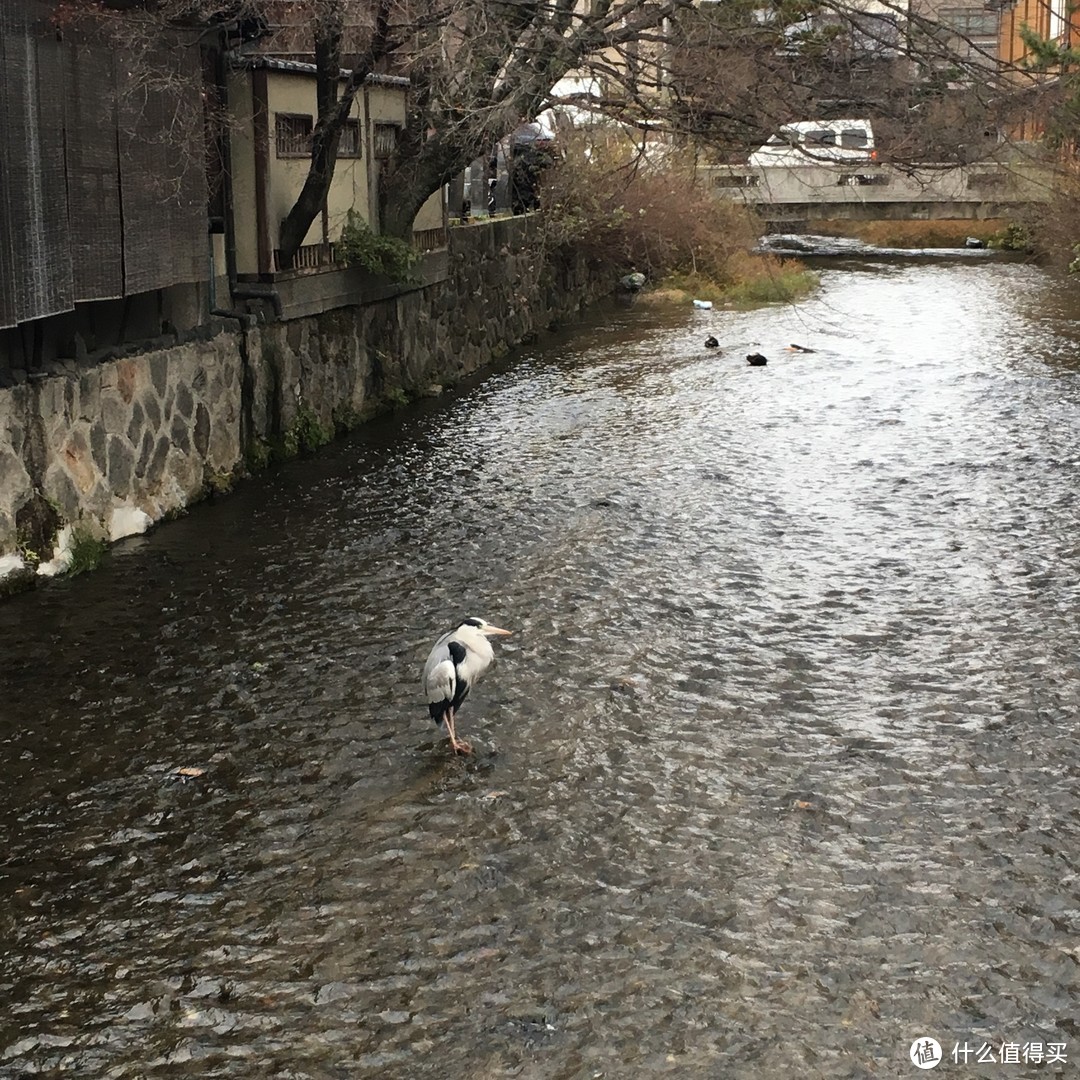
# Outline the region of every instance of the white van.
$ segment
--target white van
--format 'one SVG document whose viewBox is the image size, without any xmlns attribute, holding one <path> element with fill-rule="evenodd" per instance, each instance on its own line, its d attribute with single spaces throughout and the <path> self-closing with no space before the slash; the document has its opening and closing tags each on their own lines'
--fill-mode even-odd
<svg viewBox="0 0 1080 1080">
<path fill-rule="evenodd" d="M 763 145 L 749 155 L 748 164 L 755 167 L 812 165 L 817 164 L 866 164 L 876 161 L 877 157 L 871 123 L 868 119 L 807 121 L 786 124 Z"/>
</svg>

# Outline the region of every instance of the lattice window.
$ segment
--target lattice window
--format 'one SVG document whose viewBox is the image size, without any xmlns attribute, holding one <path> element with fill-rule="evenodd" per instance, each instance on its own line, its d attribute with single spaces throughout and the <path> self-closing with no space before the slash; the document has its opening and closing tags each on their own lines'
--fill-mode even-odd
<svg viewBox="0 0 1080 1080">
<path fill-rule="evenodd" d="M 376 159 L 384 160 L 393 156 L 397 149 L 399 134 L 399 126 L 391 124 L 376 123 L 374 134 L 374 155 Z"/>
<path fill-rule="evenodd" d="M 278 113 L 276 117 L 276 153 L 278 157 L 308 157 L 311 152 L 311 140 L 313 128 L 313 122 L 310 115 L 295 115 Z"/>
<path fill-rule="evenodd" d="M 362 157 L 361 125 L 359 119 L 347 119 L 341 131 L 338 153 L 339 157 L 356 158 Z"/>
</svg>

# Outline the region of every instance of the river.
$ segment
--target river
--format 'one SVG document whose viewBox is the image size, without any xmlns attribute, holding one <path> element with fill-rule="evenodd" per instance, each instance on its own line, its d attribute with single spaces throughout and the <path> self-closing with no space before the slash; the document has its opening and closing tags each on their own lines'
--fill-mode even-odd
<svg viewBox="0 0 1080 1080">
<path fill-rule="evenodd" d="M 316 456 L 255 476 L 230 496 L 113 550 L 102 569 L 0 604 L 0 739 L 5 759 L 0 801 L 0 1077 L 79 1075 L 95 1080 L 232 1077 L 310 1080 L 913 1077 L 912 1042 L 936 1038 L 949 1076 L 1054 1077 L 1080 1061 L 1080 504 L 1080 331 L 1073 286 L 1029 265 L 957 256 L 822 263 L 822 290 L 808 302 L 747 312 L 612 307 L 445 395 L 371 424 Z M 428 720 L 417 677 L 432 641 L 468 613 L 514 630 L 458 718 L 477 755 L 453 760 Z"/>
</svg>

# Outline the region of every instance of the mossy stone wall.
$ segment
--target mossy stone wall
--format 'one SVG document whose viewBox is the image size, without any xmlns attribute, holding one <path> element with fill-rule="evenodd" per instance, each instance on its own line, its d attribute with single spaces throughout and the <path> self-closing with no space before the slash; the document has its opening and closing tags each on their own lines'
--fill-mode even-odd
<svg viewBox="0 0 1080 1080">
<path fill-rule="evenodd" d="M 611 290 L 611 283 L 576 258 L 544 252 L 535 218 L 514 218 L 452 229 L 447 279 L 387 298 L 243 329 L 226 322 L 218 335 L 81 369 L 73 362 L 46 377 L 0 390 L 0 578 L 22 561 L 46 560 L 63 525 L 78 525 L 84 532 L 114 540 L 178 512 L 243 471 L 317 445 L 377 413 L 471 373 L 552 324 L 577 317 L 583 308 Z"/>
</svg>

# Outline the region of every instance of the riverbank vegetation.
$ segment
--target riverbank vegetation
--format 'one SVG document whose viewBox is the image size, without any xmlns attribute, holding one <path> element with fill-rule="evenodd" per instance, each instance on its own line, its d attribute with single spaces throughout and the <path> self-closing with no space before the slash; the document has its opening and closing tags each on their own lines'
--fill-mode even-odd
<svg viewBox="0 0 1080 1080">
<path fill-rule="evenodd" d="M 1024 233 L 1030 247 L 1044 264 L 1059 269 L 1065 268 L 1072 274 L 1080 273 L 1080 171 L 1077 167 L 1069 168 L 1063 164 L 1058 173 L 1056 189 L 1048 201 L 1030 209 L 1024 218 Z"/>
<path fill-rule="evenodd" d="M 676 153 L 650 157 L 624 136 L 611 135 L 600 138 L 579 136 L 567 142 L 561 164 L 547 175 L 541 200 L 544 243 L 574 248 L 596 265 L 609 267 L 614 277 L 637 271 L 646 275 L 651 296 L 679 301 L 692 297 L 735 306 L 791 300 L 812 290 L 818 278 L 797 261 L 752 252 L 761 235 L 761 221 L 748 209 L 714 197 L 696 175 L 693 160 Z"/>
<path fill-rule="evenodd" d="M 968 237 L 976 238 L 991 247 L 1010 227 L 1010 222 L 1004 219 L 970 220 L 951 219 L 938 221 L 922 220 L 878 221 L 823 221 L 814 223 L 812 231 L 821 235 L 851 237 L 876 247 L 915 248 L 948 248 L 963 247 Z"/>
</svg>

